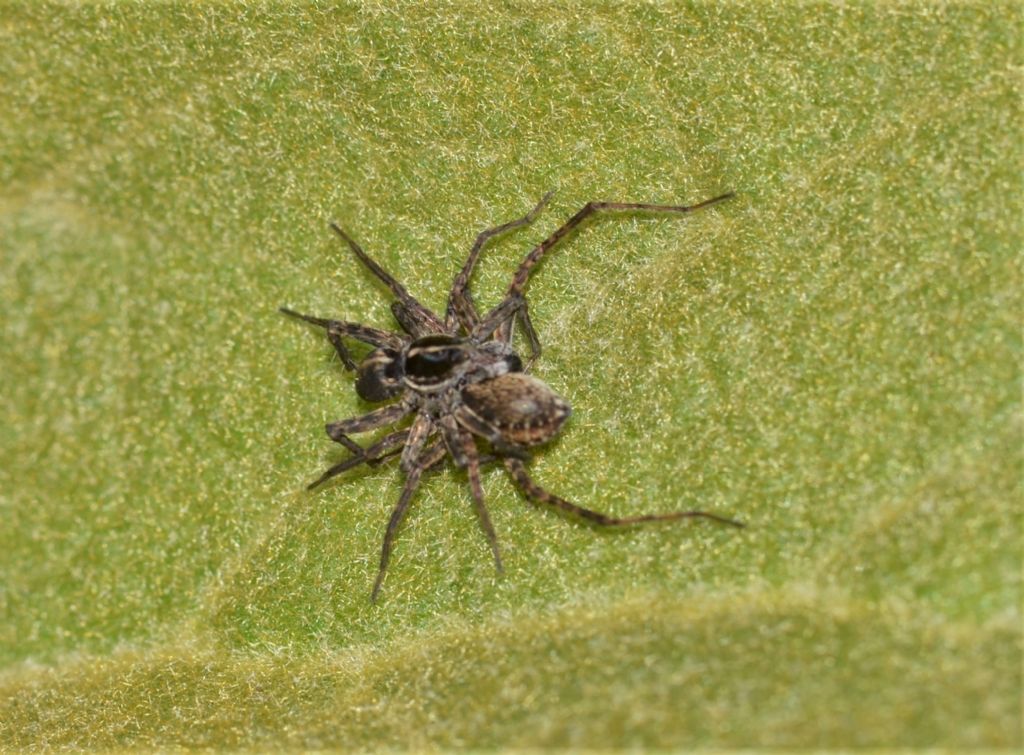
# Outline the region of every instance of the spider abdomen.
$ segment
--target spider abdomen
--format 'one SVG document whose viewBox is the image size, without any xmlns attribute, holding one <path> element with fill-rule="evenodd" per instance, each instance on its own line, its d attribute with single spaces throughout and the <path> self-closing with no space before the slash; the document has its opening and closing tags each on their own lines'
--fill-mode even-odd
<svg viewBox="0 0 1024 755">
<path fill-rule="evenodd" d="M 571 405 L 540 380 L 526 373 L 512 372 L 488 380 L 467 385 L 462 392 L 462 404 L 482 423 L 494 428 L 509 443 L 521 446 L 535 446 L 550 440 L 558 433 L 571 413 Z"/>
</svg>

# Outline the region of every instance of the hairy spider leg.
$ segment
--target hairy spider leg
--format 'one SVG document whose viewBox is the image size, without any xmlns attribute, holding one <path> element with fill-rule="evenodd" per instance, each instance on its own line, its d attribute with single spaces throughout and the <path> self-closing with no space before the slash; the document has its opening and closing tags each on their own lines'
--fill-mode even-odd
<svg viewBox="0 0 1024 755">
<path fill-rule="evenodd" d="M 469 333 L 477 325 L 479 318 L 468 287 L 469 281 L 482 248 L 490 239 L 503 234 L 511 230 L 531 224 L 548 202 L 555 192 L 550 190 L 527 214 L 515 220 L 485 230 L 478 235 L 471 249 L 468 257 L 462 269 L 455 279 L 450 293 L 446 312 L 445 325 L 450 333 L 459 324 Z"/>
<path fill-rule="evenodd" d="M 464 405 L 454 411 L 454 419 L 466 430 L 475 435 L 483 438 L 490 443 L 494 450 L 501 456 L 514 456 L 528 462 L 532 458 L 525 448 L 507 441 L 499 429 L 484 421 L 483 421 Z M 482 463 L 484 457 L 480 457 Z"/>
<path fill-rule="evenodd" d="M 466 469 L 475 508 L 482 527 L 488 539 L 494 557 L 497 573 L 504 573 L 497 537 L 486 506 L 480 476 L 480 463 L 479 454 L 472 434 L 461 429 L 453 417 L 449 415 L 442 418 L 439 422 L 446 447 L 458 467 Z"/>
<path fill-rule="evenodd" d="M 528 474 L 522 461 L 511 457 L 505 457 L 503 461 L 512 478 L 528 497 L 534 500 L 576 515 L 602 526 L 615 527 L 626 526 L 653 521 L 668 521 L 689 518 L 706 518 L 739 528 L 745 527 L 742 523 L 731 519 L 707 512 L 699 511 L 685 511 L 662 514 L 651 514 L 628 517 L 614 517 L 579 506 L 549 492 L 534 482 Z"/>
<path fill-rule="evenodd" d="M 417 415 L 410 427 L 408 437 L 400 459 L 400 469 L 406 473 L 416 465 L 428 440 L 434 433 L 436 429 L 433 422 L 427 414 L 423 413 Z"/>
<path fill-rule="evenodd" d="M 497 339 L 506 343 L 510 342 L 514 323 L 517 316 L 520 320 L 529 339 L 531 348 L 530 364 L 540 355 L 540 344 L 528 315 L 526 302 L 523 292 L 533 269 L 547 251 L 552 248 L 590 215 L 610 211 L 640 211 L 664 213 L 687 214 L 713 205 L 733 197 L 734 193 L 730 192 L 691 206 L 678 206 L 641 203 L 589 202 L 563 225 L 532 250 L 522 262 L 514 275 L 506 295 L 506 300 L 518 298 L 519 306 L 514 313 L 497 328 Z"/>
<path fill-rule="evenodd" d="M 338 354 L 345 367 L 350 370 L 356 369 L 356 365 L 344 344 L 342 338 L 349 337 L 379 348 L 384 347 L 399 351 L 406 341 L 392 333 L 356 323 L 322 318 L 300 313 L 285 307 L 280 307 L 279 311 L 294 318 L 319 326 L 326 330 L 328 339 Z"/>
<path fill-rule="evenodd" d="M 347 244 L 365 266 L 388 287 L 397 300 L 392 306 L 392 310 L 401 325 L 411 336 L 418 337 L 429 334 L 445 332 L 444 325 L 435 314 L 420 303 L 395 279 L 363 251 L 361 247 L 338 225 L 332 222 L 331 227 Z"/>
<path fill-rule="evenodd" d="M 371 467 L 375 467 L 400 454 L 403 450 L 404 440 L 402 443 L 389 450 L 385 451 L 374 457 L 366 459 L 367 466 Z"/>
<path fill-rule="evenodd" d="M 334 477 L 365 462 L 369 466 L 374 466 L 401 449 L 409 433 L 408 428 L 390 433 L 376 443 L 366 448 L 326 470 L 319 478 L 307 486 L 307 490 L 312 490 Z"/>
<path fill-rule="evenodd" d="M 515 317 L 526 305 L 524 297 L 520 292 L 506 296 L 504 300 L 487 314 L 473 329 L 470 337 L 477 342 L 481 342 L 500 330 L 507 322 L 511 322 Z"/>
<path fill-rule="evenodd" d="M 396 422 L 413 411 L 415 407 L 410 403 L 403 401 L 398 403 L 376 409 L 364 415 L 328 423 L 325 428 L 329 437 L 358 455 L 363 453 L 363 448 L 347 436 L 351 433 L 363 432 L 379 428 Z"/>
<path fill-rule="evenodd" d="M 423 472 L 445 458 L 447 451 L 442 441 L 437 441 L 421 455 L 407 472 L 407 476 L 399 499 L 391 514 L 385 533 L 382 549 L 379 571 L 371 593 L 371 602 L 375 603 L 386 573 L 395 534 L 421 478 Z"/>
</svg>

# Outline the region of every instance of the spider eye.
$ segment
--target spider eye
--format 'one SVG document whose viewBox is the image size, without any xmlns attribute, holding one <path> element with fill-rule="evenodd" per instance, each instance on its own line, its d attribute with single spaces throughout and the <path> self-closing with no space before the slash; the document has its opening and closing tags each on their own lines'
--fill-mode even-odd
<svg viewBox="0 0 1024 755">
<path fill-rule="evenodd" d="M 409 349 L 405 362 L 405 371 L 408 376 L 429 381 L 443 380 L 458 365 L 467 359 L 467 355 L 462 343 L 457 339 L 446 336 L 429 336 L 418 340 Z"/>
<path fill-rule="evenodd" d="M 401 392 L 402 388 L 398 372 L 397 353 L 387 349 L 377 349 L 369 354 L 360 364 L 358 368 L 356 387 L 357 394 L 364 400 L 372 402 L 380 402 L 393 397 Z"/>
</svg>

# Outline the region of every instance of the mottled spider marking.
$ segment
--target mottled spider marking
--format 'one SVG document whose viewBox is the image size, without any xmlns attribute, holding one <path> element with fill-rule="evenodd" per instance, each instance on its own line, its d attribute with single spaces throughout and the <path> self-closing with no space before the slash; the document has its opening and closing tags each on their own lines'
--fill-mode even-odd
<svg viewBox="0 0 1024 755">
<path fill-rule="evenodd" d="M 480 383 L 467 385 L 462 394 L 463 410 L 455 415 L 463 424 L 477 423 L 481 426 L 495 428 L 503 441 L 527 447 L 543 444 L 555 436 L 570 416 L 571 408 L 568 402 L 553 391 L 542 381 L 526 373 L 518 372 L 508 374 Z"/>
</svg>

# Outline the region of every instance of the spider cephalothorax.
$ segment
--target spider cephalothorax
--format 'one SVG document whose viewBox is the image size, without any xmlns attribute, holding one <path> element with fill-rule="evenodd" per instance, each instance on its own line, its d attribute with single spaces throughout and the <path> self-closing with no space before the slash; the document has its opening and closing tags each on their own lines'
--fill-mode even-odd
<svg viewBox="0 0 1024 755">
<path fill-rule="evenodd" d="M 524 290 L 533 267 L 552 247 L 589 215 L 603 211 L 640 211 L 685 214 L 732 197 L 729 193 L 692 206 L 591 202 L 528 254 L 517 270 L 502 302 L 481 317 L 467 287 L 481 249 L 491 237 L 531 223 L 550 197 L 549 193 L 526 216 L 480 233 L 451 289 L 444 319 L 423 306 L 359 247 L 337 224 L 331 226 L 358 257 L 396 296 L 391 308 L 404 333 L 394 333 L 351 322 L 320 318 L 281 308 L 284 313 L 322 327 L 346 368 L 357 371 L 356 391 L 367 402 L 395 401 L 364 415 L 327 424 L 327 435 L 351 451 L 353 455 L 330 468 L 310 485 L 311 489 L 344 471 L 363 463 L 374 465 L 398 453 L 406 481 L 386 529 L 379 569 L 371 597 L 375 601 L 386 571 L 394 535 L 423 473 L 450 455 L 458 467 L 467 469 L 473 500 L 492 549 L 498 571 L 502 568 L 497 539 L 485 507 L 479 471 L 482 463 L 499 459 L 528 497 L 604 526 L 624 526 L 643 522 L 702 517 L 737 526 L 739 522 L 702 511 L 684 511 L 619 518 L 586 509 L 554 495 L 537 485 L 525 471 L 530 448 L 554 438 L 570 415 L 570 404 L 527 371 L 540 353 L 540 344 L 529 317 Z M 398 423 L 409 415 L 415 415 L 408 427 L 392 431 L 365 448 L 348 436 Z M 531 347 L 526 366 L 511 346 L 513 327 L 518 319 Z M 346 337 L 375 347 L 357 366 L 344 343 Z M 476 444 L 481 439 L 489 445 L 489 453 L 482 456 Z"/>
</svg>

